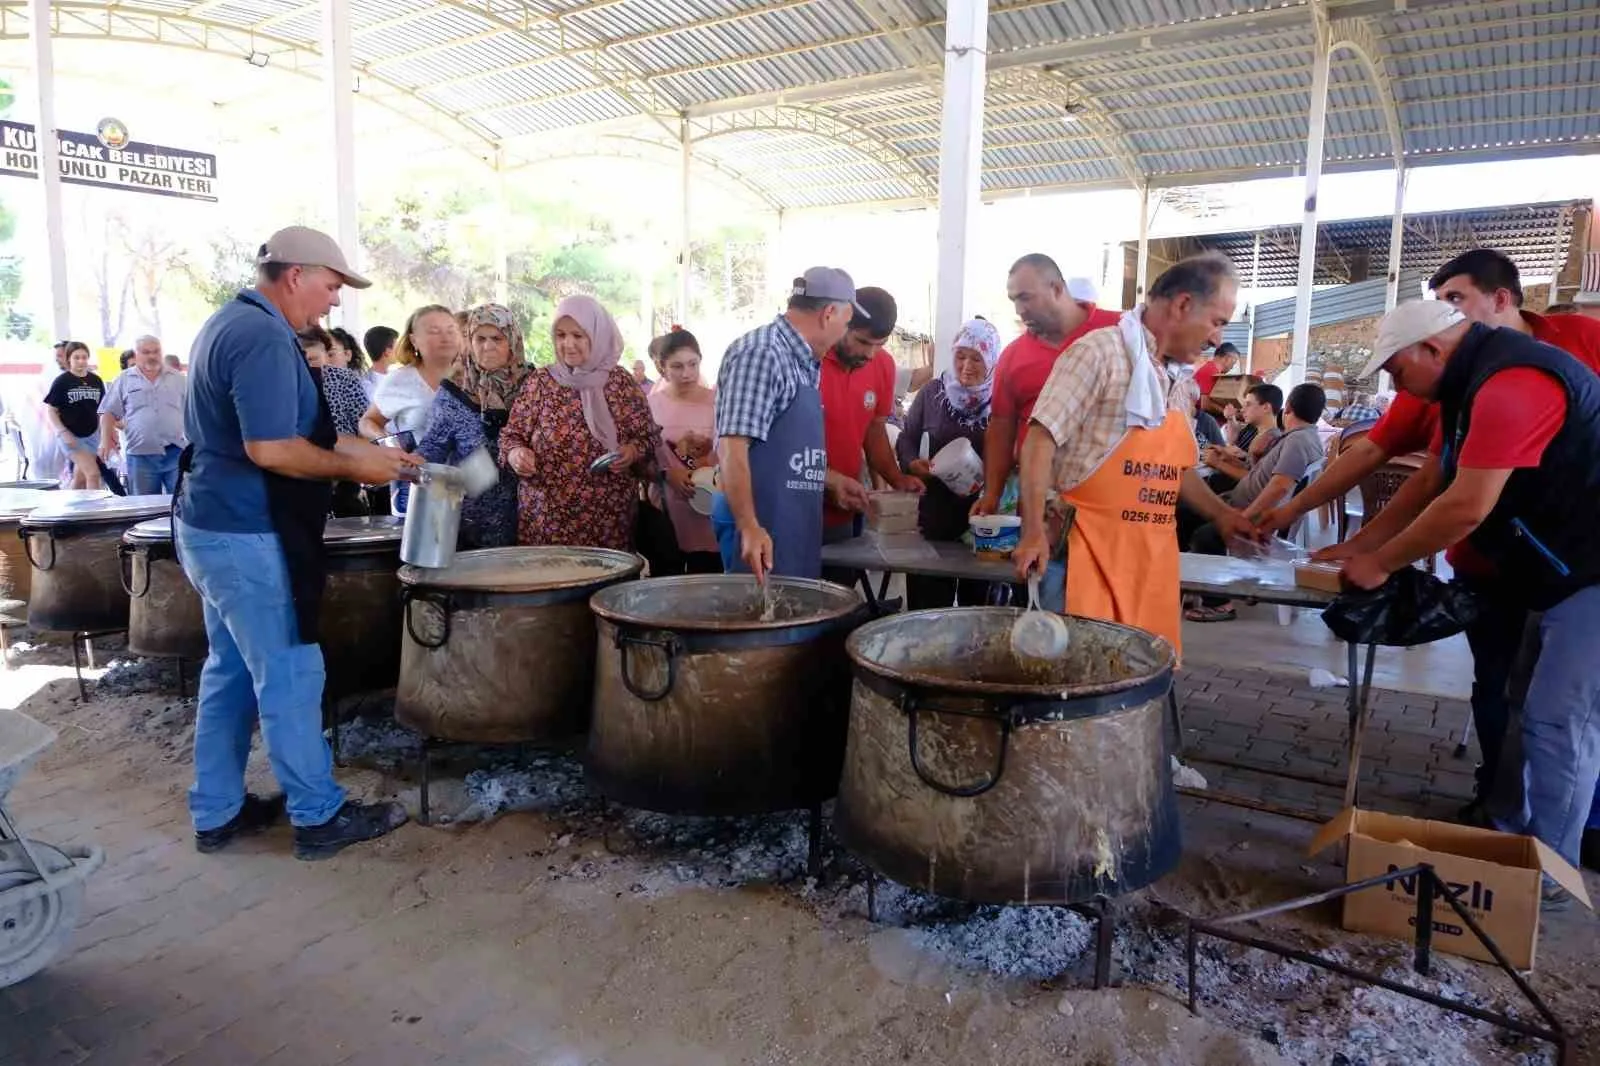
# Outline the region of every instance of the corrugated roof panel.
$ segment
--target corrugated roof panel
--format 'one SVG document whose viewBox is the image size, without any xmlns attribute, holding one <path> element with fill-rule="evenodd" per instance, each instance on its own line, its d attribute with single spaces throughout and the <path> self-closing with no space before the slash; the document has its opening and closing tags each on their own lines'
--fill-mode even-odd
<svg viewBox="0 0 1600 1066">
<path fill-rule="evenodd" d="M 837 94 L 810 106 L 870 131 L 867 136 L 915 157 L 911 165 L 928 176 L 936 172 L 941 114 L 939 76 L 852 94 L 853 81 L 903 70 L 907 48 L 895 48 L 858 0 L 545 0 L 515 4 L 509 0 L 350 0 L 355 53 L 379 77 L 436 103 L 441 114 L 502 137 L 633 116 L 645 105 L 670 113 L 698 104 L 814 86 L 837 86 Z M 1061 69 L 1107 110 L 1154 177 L 1221 171 L 1281 172 L 1302 165 L 1312 46 L 1310 19 L 1282 19 L 1263 31 L 1249 16 L 1218 23 L 1242 12 L 1308 7 L 1308 0 L 1069 0 L 1010 6 L 1013 0 L 992 0 L 989 40 L 991 56 L 1002 67 L 1025 51 L 1071 41 L 1076 57 Z M 1600 0 L 1462 0 L 1370 15 L 1400 107 L 1408 157 L 1422 163 L 1463 151 L 1495 158 L 1557 148 L 1600 151 Z M 995 166 L 1027 168 L 985 176 L 990 189 L 1121 181 L 1116 163 L 1095 159 L 1110 149 L 1066 125 L 1058 103 L 1036 103 L 1014 88 L 994 94 L 986 109 L 986 145 Z M 896 197 L 921 193 L 927 180 L 859 180 L 880 166 L 860 151 L 764 130 L 724 142 L 780 187 L 785 165 L 838 173 L 823 199 L 892 188 Z M 1389 139 L 1384 111 L 1362 64 L 1343 52 L 1333 59 L 1326 152 L 1329 162 L 1388 161 Z M 322 8 L 310 0 L 211 0 L 202 14 L 208 24 L 245 28 L 269 19 L 259 32 L 320 51 Z M 79 0 L 78 12 L 113 11 L 128 20 L 188 12 L 194 0 Z M 898 41 L 942 48 L 942 0 L 899 0 L 901 13 L 923 25 Z M 600 83 L 590 63 L 609 44 L 603 63 L 660 75 L 635 101 Z M 1151 37 L 1152 47 L 1134 48 L 1141 28 L 1180 26 Z M 564 43 L 582 54 L 539 58 Z M 1097 56 L 1097 38 L 1117 34 Z"/>
</svg>

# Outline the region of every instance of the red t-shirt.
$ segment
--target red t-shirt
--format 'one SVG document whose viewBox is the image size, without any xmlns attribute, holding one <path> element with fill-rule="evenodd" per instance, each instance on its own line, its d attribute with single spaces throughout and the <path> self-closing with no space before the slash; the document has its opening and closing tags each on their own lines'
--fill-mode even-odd
<svg viewBox="0 0 1600 1066">
<path fill-rule="evenodd" d="M 1088 304 L 1088 312 L 1083 322 L 1057 347 L 1048 346 L 1034 334 L 1026 332 L 1010 343 L 1002 353 L 996 367 L 991 402 L 991 417 L 1015 419 L 1019 423 L 1016 448 L 1019 455 L 1028 420 L 1057 358 L 1084 334 L 1119 323 L 1122 312 L 1103 310 Z"/>
<path fill-rule="evenodd" d="M 1368 438 L 1390 456 L 1401 455 L 1429 448 L 1439 432 L 1439 406 L 1402 391 L 1394 399 L 1389 409 L 1373 428 Z M 1566 351 L 1593 370 L 1600 374 L 1600 321 L 1571 315 L 1547 317 L 1524 311 L 1522 315 L 1535 339 Z"/>
<path fill-rule="evenodd" d="M 829 469 L 858 480 L 862 475 L 864 449 L 868 428 L 875 420 L 888 417 L 894 412 L 896 365 L 888 351 L 879 348 L 864 365 L 853 370 L 845 367 L 831 349 L 821 360 L 820 389 L 825 421 L 825 444 Z M 840 525 L 852 520 L 853 514 L 825 504 L 825 524 Z"/>
<path fill-rule="evenodd" d="M 1519 469 L 1536 467 L 1566 418 L 1567 404 L 1565 390 L 1555 378 L 1532 367 L 1516 367 L 1494 374 L 1480 388 L 1473 403 L 1471 424 L 1460 449 L 1459 467 L 1473 469 Z M 1488 576 L 1494 573 L 1494 564 L 1465 541 L 1450 547 L 1445 557 L 1455 571 L 1471 576 Z M 1436 429 L 1429 451 L 1436 455 L 1442 451 L 1442 429 Z"/>
<path fill-rule="evenodd" d="M 1216 359 L 1209 359 L 1195 371 L 1195 381 L 1203 397 L 1210 395 L 1221 374 L 1221 365 Z"/>
</svg>

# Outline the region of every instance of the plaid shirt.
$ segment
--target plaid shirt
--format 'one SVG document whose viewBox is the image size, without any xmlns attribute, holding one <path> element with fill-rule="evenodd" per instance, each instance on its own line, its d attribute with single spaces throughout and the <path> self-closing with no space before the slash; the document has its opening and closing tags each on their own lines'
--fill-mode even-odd
<svg viewBox="0 0 1600 1066">
<path fill-rule="evenodd" d="M 790 406 L 801 387 L 819 387 L 820 365 L 813 351 L 783 314 L 772 321 L 738 338 L 726 351 L 718 373 L 715 407 L 715 430 L 718 437 L 744 437 L 764 442 L 773 422 Z"/>
<path fill-rule="evenodd" d="M 1058 493 L 1070 490 L 1085 481 L 1117 446 L 1127 430 L 1126 399 L 1131 379 L 1131 359 L 1118 327 L 1113 326 L 1086 333 L 1058 358 L 1033 410 L 1032 421 L 1044 426 L 1058 445 L 1052 468 L 1052 481 Z M 1192 422 L 1201 396 L 1193 374 L 1172 377 L 1163 367 L 1162 378 L 1168 382 L 1167 408 L 1180 412 Z M 1157 351 L 1155 339 L 1146 331 L 1150 351 Z"/>
</svg>

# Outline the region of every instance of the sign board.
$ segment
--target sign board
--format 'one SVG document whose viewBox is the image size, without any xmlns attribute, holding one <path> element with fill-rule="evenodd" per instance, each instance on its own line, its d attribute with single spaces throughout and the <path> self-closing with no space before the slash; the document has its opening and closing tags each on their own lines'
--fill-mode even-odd
<svg viewBox="0 0 1600 1066">
<path fill-rule="evenodd" d="M 69 184 L 114 189 L 211 202 L 217 202 L 217 168 L 215 155 L 128 140 L 111 147 L 121 139 L 58 129 L 60 180 Z M 0 175 L 34 178 L 38 176 L 39 160 L 34 125 L 0 118 Z M 107 130 L 110 120 L 100 123 L 103 131 Z"/>
</svg>

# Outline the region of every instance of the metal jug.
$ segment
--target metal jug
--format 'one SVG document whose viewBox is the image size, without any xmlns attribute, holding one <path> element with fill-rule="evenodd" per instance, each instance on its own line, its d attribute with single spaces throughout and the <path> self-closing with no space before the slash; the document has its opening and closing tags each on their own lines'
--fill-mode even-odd
<svg viewBox="0 0 1600 1066">
<path fill-rule="evenodd" d="M 487 449 L 480 447 L 458 466 L 428 463 L 419 468 L 416 482 L 411 488 L 402 537 L 400 553 L 402 562 L 433 569 L 448 567 L 455 556 L 464 499 L 482 495 L 497 483 L 499 475 L 498 468 Z"/>
</svg>

